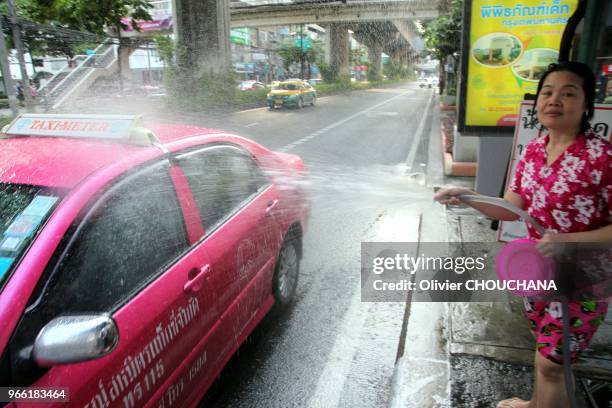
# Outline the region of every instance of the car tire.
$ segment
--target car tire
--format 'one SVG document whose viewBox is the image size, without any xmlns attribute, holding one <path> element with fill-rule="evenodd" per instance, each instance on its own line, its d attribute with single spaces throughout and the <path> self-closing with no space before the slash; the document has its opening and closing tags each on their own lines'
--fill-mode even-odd
<svg viewBox="0 0 612 408">
<path fill-rule="evenodd" d="M 300 97 L 298 100 L 297 107 L 298 109 L 302 109 L 303 107 L 303 99 Z"/>
<path fill-rule="evenodd" d="M 316 104 L 316 96 L 313 96 L 311 103 L 311 105 L 313 108 Z"/>
<path fill-rule="evenodd" d="M 299 274 L 299 266 L 300 260 L 298 246 L 298 239 L 294 234 L 289 233 L 282 246 L 278 256 L 274 272 L 273 280 L 272 284 L 273 294 L 277 304 L 282 308 L 288 306 L 293 300 L 297 286 Z"/>
</svg>

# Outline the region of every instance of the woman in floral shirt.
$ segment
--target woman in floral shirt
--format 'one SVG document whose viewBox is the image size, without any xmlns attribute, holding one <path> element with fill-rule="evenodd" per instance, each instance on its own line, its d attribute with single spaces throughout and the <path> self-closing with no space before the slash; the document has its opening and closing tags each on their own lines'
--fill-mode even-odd
<svg viewBox="0 0 612 408">
<path fill-rule="evenodd" d="M 517 167 L 514 179 L 504 196 L 505 200 L 525 210 L 547 229 L 547 233 L 541 236 L 529 225 L 529 237 L 538 241 L 538 250 L 550 257 L 556 246 L 565 242 L 612 243 L 612 145 L 592 132 L 589 124 L 594 112 L 595 77 L 589 67 L 578 62 L 564 62 L 551 65 L 539 82 L 536 103 L 537 118 L 544 130 L 539 137 L 529 143 Z M 564 319 L 560 302 L 530 301 L 525 300 L 526 314 L 536 340 L 535 381 L 531 402 L 514 398 L 500 402 L 498 407 L 516 408 L 531 407 L 546 408 L 569 407 L 569 399 L 564 385 L 563 368 L 562 331 Z M 575 361 L 579 352 L 587 348 L 592 337 L 605 317 L 609 305 L 604 301 L 569 301 L 571 329 L 570 339 L 571 361 Z M 434 198 L 444 204 L 459 204 L 458 194 L 476 194 L 468 189 L 452 187 L 441 189 Z M 502 220 L 515 220 L 517 216 L 508 211 L 483 204 L 468 203 L 489 217 Z"/>
</svg>

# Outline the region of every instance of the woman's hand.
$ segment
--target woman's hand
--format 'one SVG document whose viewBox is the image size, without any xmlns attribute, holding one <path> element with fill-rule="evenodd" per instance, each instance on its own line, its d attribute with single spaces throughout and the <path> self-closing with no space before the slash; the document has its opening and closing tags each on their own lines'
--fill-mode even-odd
<svg viewBox="0 0 612 408">
<path fill-rule="evenodd" d="M 562 234 L 551 232 L 547 232 L 541 239 L 537 241 L 536 247 L 541 254 L 546 257 L 553 257 L 557 258 L 561 256 L 564 252 L 565 244 L 567 243 L 566 234 Z"/>
<path fill-rule="evenodd" d="M 462 195 L 473 195 L 477 193 L 467 188 L 450 186 L 440 188 L 434 195 L 434 200 L 444 205 L 457 205 L 463 202 L 455 196 Z"/>
</svg>

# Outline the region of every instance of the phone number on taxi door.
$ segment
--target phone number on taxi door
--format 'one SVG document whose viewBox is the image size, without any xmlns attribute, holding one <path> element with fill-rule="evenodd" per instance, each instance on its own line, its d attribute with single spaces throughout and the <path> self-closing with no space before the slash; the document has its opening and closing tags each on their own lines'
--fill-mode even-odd
<svg viewBox="0 0 612 408">
<path fill-rule="evenodd" d="M 55 388 L 17 387 L 0 387 L 0 402 L 69 402 L 69 394 L 67 388 Z"/>
</svg>

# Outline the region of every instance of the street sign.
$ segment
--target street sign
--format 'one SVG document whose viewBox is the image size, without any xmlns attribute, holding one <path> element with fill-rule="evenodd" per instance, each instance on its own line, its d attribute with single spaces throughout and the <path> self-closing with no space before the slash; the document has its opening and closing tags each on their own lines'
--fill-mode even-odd
<svg viewBox="0 0 612 408">
<path fill-rule="evenodd" d="M 310 37 L 305 36 L 301 37 L 297 36 L 294 40 L 294 46 L 296 47 L 300 47 L 304 50 L 306 50 L 310 49 L 312 45 Z"/>
<path fill-rule="evenodd" d="M 230 42 L 237 44 L 248 45 L 250 44 L 250 38 L 249 29 L 247 28 L 235 28 L 230 30 Z"/>
</svg>

